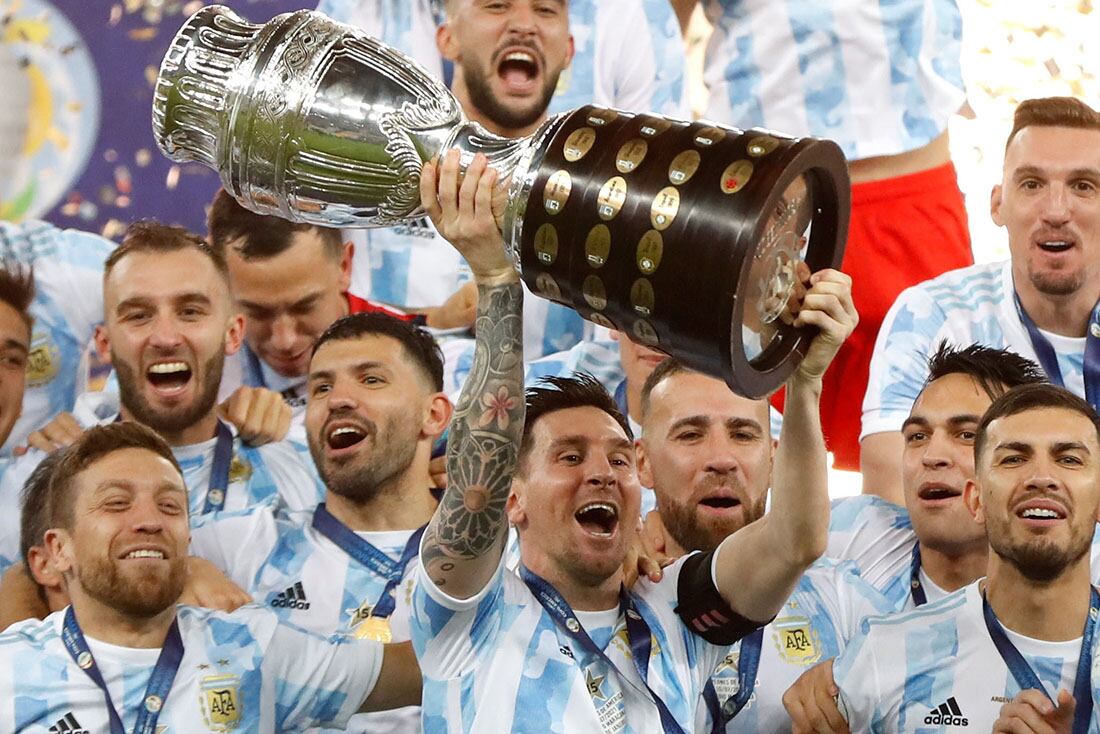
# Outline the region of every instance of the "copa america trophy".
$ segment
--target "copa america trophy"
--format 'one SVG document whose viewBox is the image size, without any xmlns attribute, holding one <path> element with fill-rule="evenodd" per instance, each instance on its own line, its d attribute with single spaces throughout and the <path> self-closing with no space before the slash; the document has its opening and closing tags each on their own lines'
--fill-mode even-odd
<svg viewBox="0 0 1100 734">
<path fill-rule="evenodd" d="M 462 150 L 464 166 L 480 151 L 503 176 L 511 176 L 503 237 L 524 280 L 532 292 L 577 310 L 584 318 L 627 334 L 726 381 L 735 392 L 756 398 L 782 385 L 815 332 L 790 325 L 800 262 L 813 270 L 840 265 L 847 229 L 850 192 L 843 152 L 831 142 L 587 106 L 549 119 L 531 136 L 517 140 L 496 136 L 467 120 L 451 92 L 414 61 L 361 32 L 310 10 L 281 15 L 262 26 L 250 24 L 224 6 L 207 6 L 195 13 L 177 33 L 161 66 L 154 97 L 153 124 L 158 146 L 174 161 L 199 161 L 217 170 L 227 191 L 249 209 L 299 222 L 332 227 L 379 227 L 422 216 L 418 181 L 423 162 L 455 146 Z"/>
</svg>

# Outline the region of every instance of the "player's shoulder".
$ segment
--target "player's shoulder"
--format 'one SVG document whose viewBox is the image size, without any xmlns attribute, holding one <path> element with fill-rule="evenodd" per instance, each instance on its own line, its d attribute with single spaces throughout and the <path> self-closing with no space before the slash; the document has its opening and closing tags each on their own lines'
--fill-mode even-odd
<svg viewBox="0 0 1100 734">
<path fill-rule="evenodd" d="M 933 625 L 949 620 L 958 620 L 967 613 L 968 608 L 981 607 L 981 597 L 978 588 L 978 581 L 939 600 L 906 611 L 870 616 L 863 620 L 863 633 L 872 636 L 890 636 L 894 639 L 903 639 L 906 632 L 910 630 L 927 630 Z"/>
<path fill-rule="evenodd" d="M 970 307 L 983 301 L 1000 300 L 1003 296 L 1005 277 L 1006 261 L 986 262 L 951 270 L 907 288 L 898 297 L 899 303 L 923 298 L 938 304 L 945 312 L 964 307 Z"/>
<path fill-rule="evenodd" d="M 65 611 L 58 611 L 41 620 L 37 619 L 28 619 L 13 624 L 0 634 L 0 655 L 6 654 L 10 655 L 20 651 L 31 649 L 41 652 L 45 651 L 50 644 L 60 638 L 61 618 Z"/>
<path fill-rule="evenodd" d="M 864 494 L 861 495 L 833 500 L 831 504 L 830 529 L 834 531 L 839 530 L 850 530 L 860 526 L 874 525 L 902 529 L 911 529 L 912 526 L 908 511 L 903 507 L 875 495 Z"/>
</svg>

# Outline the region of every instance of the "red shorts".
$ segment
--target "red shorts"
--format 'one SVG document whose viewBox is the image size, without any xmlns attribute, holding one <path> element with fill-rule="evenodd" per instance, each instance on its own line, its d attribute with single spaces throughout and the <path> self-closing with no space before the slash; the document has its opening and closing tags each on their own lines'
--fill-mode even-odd
<svg viewBox="0 0 1100 734">
<path fill-rule="evenodd" d="M 859 323 L 825 374 L 821 404 L 821 416 L 827 447 L 834 455 L 835 468 L 859 471 L 859 439 L 863 398 L 867 387 L 870 361 L 878 331 L 886 314 L 901 290 L 950 270 L 973 264 L 966 212 L 953 164 L 949 164 L 906 176 L 853 185 L 851 220 L 842 270 L 853 278 L 853 301 L 860 317 Z M 781 409 L 783 396 L 779 394 L 773 402 Z"/>
</svg>

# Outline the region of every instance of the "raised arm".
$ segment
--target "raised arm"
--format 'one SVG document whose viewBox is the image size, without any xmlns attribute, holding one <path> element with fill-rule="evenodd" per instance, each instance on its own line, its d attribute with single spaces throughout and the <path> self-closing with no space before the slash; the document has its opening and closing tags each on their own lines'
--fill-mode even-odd
<svg viewBox="0 0 1100 734">
<path fill-rule="evenodd" d="M 503 191 L 495 188 L 496 174 L 479 153 L 459 184 L 458 155 L 452 150 L 439 166 L 425 164 L 421 182 L 422 201 L 437 230 L 467 259 L 478 285 L 475 356 L 471 370 L 458 400 L 450 428 L 447 457 L 448 488 L 422 540 L 421 563 L 438 588 L 454 598 L 468 598 L 477 594 L 490 580 L 500 560 L 508 523 L 504 510 L 516 464 L 525 411 L 522 354 L 522 289 L 519 278 L 506 254 L 497 221 L 503 205 Z"/>
<path fill-rule="evenodd" d="M 727 538 L 718 549 L 713 573 L 719 592 L 735 611 L 749 619 L 763 621 L 773 617 L 789 597 L 806 568 L 824 552 L 828 537 L 829 505 L 826 452 L 820 420 L 820 398 L 823 374 L 859 320 L 851 300 L 851 277 L 832 269 L 816 272 L 795 323 L 820 329 L 804 358 L 786 385 L 783 425 L 773 465 L 770 511 L 757 522 L 751 523 Z"/>
</svg>

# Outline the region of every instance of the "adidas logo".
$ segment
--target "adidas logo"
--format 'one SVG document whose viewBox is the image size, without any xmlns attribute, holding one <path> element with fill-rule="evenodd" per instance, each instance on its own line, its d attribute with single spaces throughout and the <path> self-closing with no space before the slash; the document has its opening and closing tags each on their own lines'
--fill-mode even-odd
<svg viewBox="0 0 1100 734">
<path fill-rule="evenodd" d="M 50 727 L 49 732 L 52 734 L 91 734 L 88 730 L 83 728 L 77 721 L 71 711 L 54 725 Z"/>
<path fill-rule="evenodd" d="M 310 609 L 310 604 L 307 599 L 301 582 L 297 582 L 293 586 L 289 587 L 283 592 L 277 593 L 270 603 L 272 607 L 305 610 Z"/>
<path fill-rule="evenodd" d="M 969 726 L 968 719 L 963 717 L 960 707 L 954 697 L 950 697 L 947 701 L 931 711 L 924 719 L 924 723 L 928 725 L 951 726 Z"/>
</svg>

